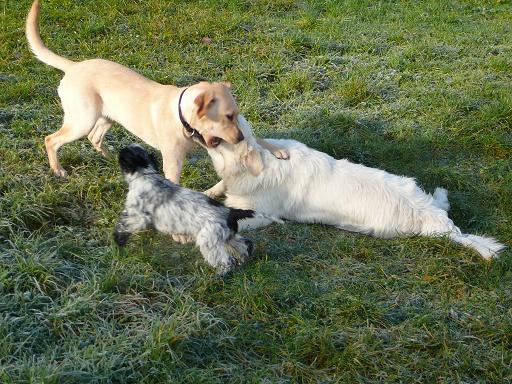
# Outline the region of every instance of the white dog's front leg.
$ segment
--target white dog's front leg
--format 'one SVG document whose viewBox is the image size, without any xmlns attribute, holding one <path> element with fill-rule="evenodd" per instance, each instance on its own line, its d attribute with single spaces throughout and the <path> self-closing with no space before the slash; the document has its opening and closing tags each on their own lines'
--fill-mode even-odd
<svg viewBox="0 0 512 384">
<path fill-rule="evenodd" d="M 226 186 L 223 180 L 221 180 L 215 185 L 209 189 L 203 192 L 205 194 L 211 198 L 219 197 L 225 194 L 226 190 Z"/>
<path fill-rule="evenodd" d="M 260 138 L 256 139 L 257 143 L 265 149 L 272 153 L 276 158 L 286 160 L 290 158 L 289 152 L 286 148 L 282 148 L 268 142 L 264 139 L 258 139 Z"/>
<path fill-rule="evenodd" d="M 262 227 L 266 226 L 274 222 L 274 221 L 268 218 L 263 218 L 257 217 L 255 218 L 250 218 L 241 220 L 238 222 L 239 230 L 240 231 L 253 230 Z"/>
</svg>

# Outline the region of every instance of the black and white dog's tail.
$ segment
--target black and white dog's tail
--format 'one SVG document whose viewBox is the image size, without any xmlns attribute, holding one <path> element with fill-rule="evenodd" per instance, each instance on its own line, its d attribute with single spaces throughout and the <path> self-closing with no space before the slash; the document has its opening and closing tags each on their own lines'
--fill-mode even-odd
<svg viewBox="0 0 512 384">
<path fill-rule="evenodd" d="M 228 227 L 234 231 L 238 233 L 238 221 L 248 218 L 252 218 L 256 217 L 265 218 L 273 221 L 282 223 L 282 220 L 273 216 L 268 215 L 256 212 L 253 210 L 246 210 L 233 208 L 229 208 L 229 212 L 227 220 Z"/>
</svg>

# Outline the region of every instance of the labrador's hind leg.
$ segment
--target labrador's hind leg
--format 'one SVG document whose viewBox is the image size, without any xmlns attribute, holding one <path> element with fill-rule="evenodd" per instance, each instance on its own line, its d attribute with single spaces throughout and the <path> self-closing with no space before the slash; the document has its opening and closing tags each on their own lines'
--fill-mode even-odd
<svg viewBox="0 0 512 384">
<path fill-rule="evenodd" d="M 78 139 L 86 135 L 92 127 L 93 122 L 84 120 L 83 122 L 76 124 L 70 123 L 65 120 L 61 128 L 56 132 L 45 137 L 45 145 L 51 169 L 52 169 L 57 176 L 62 177 L 67 176 L 67 173 L 61 165 L 58 159 L 57 150 L 63 145 Z"/>
<path fill-rule="evenodd" d="M 95 149 L 99 152 L 105 157 L 109 157 L 109 152 L 103 144 L 103 140 L 106 133 L 112 126 L 112 121 L 104 117 L 100 117 L 96 122 L 93 128 L 88 135 L 89 140 Z"/>
<path fill-rule="evenodd" d="M 57 176 L 63 177 L 67 175 L 66 171 L 62 167 L 59 162 L 57 152 L 61 146 L 85 136 L 92 130 L 100 115 L 98 99 L 97 101 L 93 96 L 86 94 L 66 94 L 66 89 L 62 87 L 62 82 L 59 88 L 59 94 L 61 97 L 64 114 L 64 120 L 61 128 L 57 131 L 45 137 L 45 145 L 51 169 L 52 169 Z"/>
</svg>

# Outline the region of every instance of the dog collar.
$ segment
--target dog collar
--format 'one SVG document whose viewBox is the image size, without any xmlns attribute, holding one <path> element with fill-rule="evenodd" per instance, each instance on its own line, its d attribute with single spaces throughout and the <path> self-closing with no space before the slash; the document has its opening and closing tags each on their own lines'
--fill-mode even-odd
<svg viewBox="0 0 512 384">
<path fill-rule="evenodd" d="M 180 121 L 190 137 L 200 141 L 202 144 L 206 145 L 205 141 L 202 135 L 196 129 L 192 128 L 188 122 L 186 120 L 183 115 L 181 107 L 181 103 L 183 95 L 188 88 L 187 86 L 181 93 L 179 99 L 178 109 Z"/>
</svg>

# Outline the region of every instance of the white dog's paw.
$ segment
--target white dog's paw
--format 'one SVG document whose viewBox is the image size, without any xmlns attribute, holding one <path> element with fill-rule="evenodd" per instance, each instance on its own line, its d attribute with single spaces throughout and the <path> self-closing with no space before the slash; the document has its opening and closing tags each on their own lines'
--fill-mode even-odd
<svg viewBox="0 0 512 384">
<path fill-rule="evenodd" d="M 202 193 L 209 197 L 213 199 L 219 196 L 217 192 L 213 189 L 215 188 L 211 188 L 209 189 L 202 192 Z"/>
<path fill-rule="evenodd" d="M 180 244 L 184 244 L 191 243 L 195 241 L 194 237 L 192 235 L 178 234 L 173 234 L 172 237 L 174 241 Z"/>
<path fill-rule="evenodd" d="M 288 150 L 284 149 L 277 149 L 272 152 L 273 154 L 276 158 L 285 160 L 289 159 L 290 156 Z"/>
</svg>

